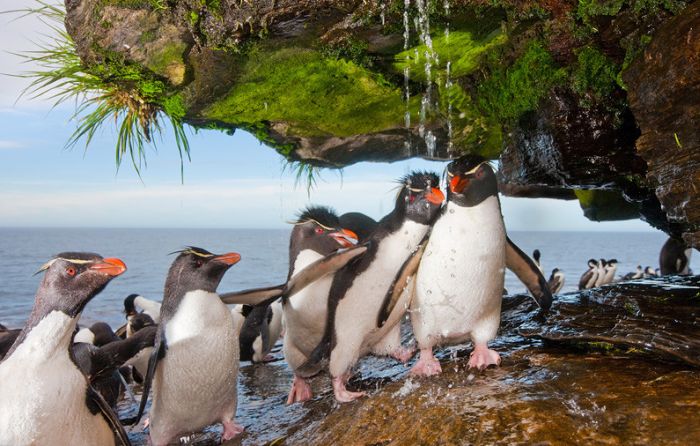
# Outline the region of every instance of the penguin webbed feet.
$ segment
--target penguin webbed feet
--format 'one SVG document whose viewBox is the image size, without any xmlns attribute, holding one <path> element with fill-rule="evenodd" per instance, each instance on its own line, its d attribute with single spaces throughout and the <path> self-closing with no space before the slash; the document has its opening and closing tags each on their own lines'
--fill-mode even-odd
<svg viewBox="0 0 700 446">
<path fill-rule="evenodd" d="M 346 385 L 349 378 L 349 373 L 341 376 L 332 378 L 332 382 L 334 394 L 336 401 L 340 403 L 344 403 L 353 401 L 359 398 L 367 395 L 366 392 L 354 392 L 347 390 Z"/>
</svg>

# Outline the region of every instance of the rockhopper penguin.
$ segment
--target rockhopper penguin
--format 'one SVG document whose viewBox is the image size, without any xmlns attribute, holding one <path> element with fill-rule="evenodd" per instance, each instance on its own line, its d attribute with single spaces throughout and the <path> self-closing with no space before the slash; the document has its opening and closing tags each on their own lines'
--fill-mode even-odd
<svg viewBox="0 0 700 446">
<path fill-rule="evenodd" d="M 164 289 L 164 298 L 153 352 L 150 358 L 139 412 L 134 422 L 138 422 L 143 413 L 151 384 L 154 390 L 149 422 L 151 443 L 156 446 L 165 445 L 181 435 L 197 431 L 213 423 L 222 422 L 224 429 L 222 440 L 228 440 L 243 431 L 243 427 L 233 422 L 237 405 L 237 378 L 239 363 L 239 347 L 233 315 L 215 291 L 226 271 L 241 259 L 238 253 L 215 255 L 201 248 L 190 247 L 181 251 L 170 267 Z"/>
<path fill-rule="evenodd" d="M 371 352 L 390 354 L 400 358 L 405 353 L 400 344 L 398 318 L 391 317 L 392 313 L 404 314 L 404 303 L 399 301 L 387 301 L 385 297 L 397 273 L 419 246 L 426 235 L 445 197 L 438 188 L 439 180 L 437 174 L 425 172 L 413 172 L 400 180 L 400 188 L 393 211 L 382 219 L 369 238 L 367 252 L 336 272 L 333 277 L 328 297 L 328 313 L 323 339 L 312 353 L 308 361 L 300 369 L 303 373 L 309 370 L 318 370 L 322 359 L 329 358 L 329 371 L 332 377 L 335 399 L 340 402 L 352 401 L 365 393 L 348 391 L 346 387 L 352 368 L 361 357 Z"/>
<path fill-rule="evenodd" d="M 35 304 L 27 323 L 0 366 L 0 435 L 0 445 L 100 445 L 130 444 L 127 436 L 118 419 L 103 398 L 89 385 L 86 377 L 77 366 L 71 347 L 77 322 L 86 304 L 114 278 L 126 270 L 125 264 L 117 258 L 102 258 L 99 254 L 78 252 L 63 252 L 40 268 L 45 273 L 36 295 Z"/>
</svg>

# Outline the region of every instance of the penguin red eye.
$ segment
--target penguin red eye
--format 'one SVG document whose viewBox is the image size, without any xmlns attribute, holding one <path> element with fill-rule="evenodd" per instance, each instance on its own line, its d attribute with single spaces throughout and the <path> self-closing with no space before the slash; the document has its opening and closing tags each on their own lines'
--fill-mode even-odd
<svg viewBox="0 0 700 446">
<path fill-rule="evenodd" d="M 203 261 L 200 259 L 196 259 L 195 262 L 196 267 L 201 267 L 203 265 Z"/>
<path fill-rule="evenodd" d="M 316 234 L 323 234 L 324 230 L 321 228 L 316 228 L 315 231 Z"/>
<path fill-rule="evenodd" d="M 416 196 L 412 194 L 410 194 L 409 197 L 409 203 L 413 204 L 416 198 Z"/>
<path fill-rule="evenodd" d="M 75 276 L 76 272 L 76 269 L 73 267 L 69 267 L 66 269 L 66 273 L 70 276 Z"/>
</svg>

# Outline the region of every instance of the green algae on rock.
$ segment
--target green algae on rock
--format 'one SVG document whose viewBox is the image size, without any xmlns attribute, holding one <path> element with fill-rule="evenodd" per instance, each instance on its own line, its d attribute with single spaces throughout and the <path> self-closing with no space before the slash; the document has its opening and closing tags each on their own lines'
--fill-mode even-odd
<svg viewBox="0 0 700 446">
<path fill-rule="evenodd" d="M 291 133 L 301 136 L 348 136 L 376 132 L 403 126 L 403 111 L 405 107 L 401 95 L 401 91 L 376 74 L 350 61 L 325 57 L 318 51 L 298 48 L 266 49 L 263 44 L 250 49 L 240 69 L 236 84 L 227 95 L 204 110 L 203 114 L 206 118 L 233 125 L 248 125 L 265 122 L 287 122 Z M 417 111 L 417 98 L 411 105 Z"/>
</svg>

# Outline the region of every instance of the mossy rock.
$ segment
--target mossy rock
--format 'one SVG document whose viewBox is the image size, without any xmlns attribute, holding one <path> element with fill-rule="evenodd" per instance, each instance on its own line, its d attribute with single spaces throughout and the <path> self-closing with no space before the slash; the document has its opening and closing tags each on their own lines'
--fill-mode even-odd
<svg viewBox="0 0 700 446">
<path fill-rule="evenodd" d="M 312 49 L 298 48 L 269 48 L 262 44 L 250 50 L 240 70 L 238 81 L 225 97 L 208 107 L 203 113 L 206 118 L 233 125 L 251 125 L 266 122 L 285 122 L 289 124 L 292 132 L 299 136 L 347 136 L 378 132 L 403 126 L 406 106 L 403 100 L 401 90 L 382 77 L 350 61 L 325 57 L 321 52 Z M 412 114 L 418 114 L 419 98 L 414 98 L 407 107 Z"/>
</svg>

